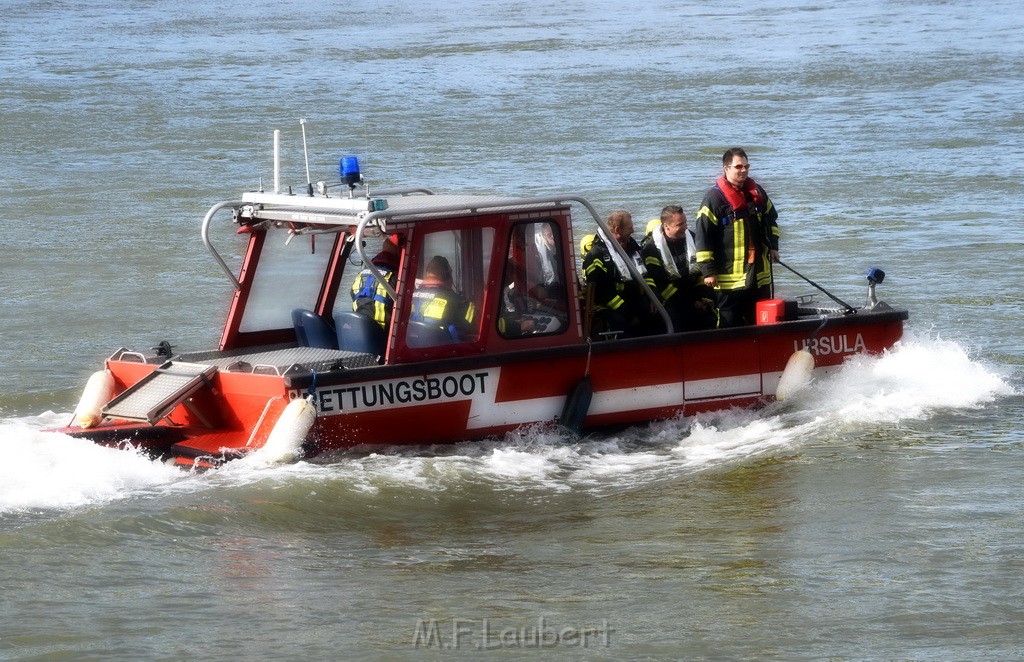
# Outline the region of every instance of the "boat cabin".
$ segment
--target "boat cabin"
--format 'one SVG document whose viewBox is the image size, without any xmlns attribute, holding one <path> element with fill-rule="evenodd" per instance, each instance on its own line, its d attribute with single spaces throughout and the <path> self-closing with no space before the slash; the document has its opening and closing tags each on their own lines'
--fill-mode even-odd
<svg viewBox="0 0 1024 662">
<path fill-rule="evenodd" d="M 244 193 L 242 202 L 223 203 L 208 213 L 202 236 L 236 288 L 220 343 L 221 351 L 295 342 L 302 346 L 344 350 L 372 355 L 378 363 L 388 365 L 579 344 L 588 336 L 571 227 L 570 199 L 545 198 L 539 199 L 436 195 L 422 189 L 382 192 L 370 197 L 339 197 L 257 193 Z M 209 240 L 207 228 L 212 217 L 221 209 L 231 208 L 238 232 L 249 236 L 241 268 L 236 278 Z M 364 282 L 377 283 L 375 303 L 391 308 L 384 321 L 353 310 L 354 284 L 362 273 Z M 386 241 L 397 247 L 392 271 L 375 262 Z"/>
</svg>

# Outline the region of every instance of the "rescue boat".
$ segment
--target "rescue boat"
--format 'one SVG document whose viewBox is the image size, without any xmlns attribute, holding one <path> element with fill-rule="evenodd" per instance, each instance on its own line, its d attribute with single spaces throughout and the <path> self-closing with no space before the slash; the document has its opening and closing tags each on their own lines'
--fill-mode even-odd
<svg viewBox="0 0 1024 662">
<path fill-rule="evenodd" d="M 591 303 L 580 275 L 574 224 L 578 217 L 608 233 L 603 218 L 586 198 L 573 194 L 523 197 L 449 194 L 418 187 L 371 190 L 354 156 L 339 159 L 339 182 L 307 182 L 298 193 L 280 187 L 278 137 L 275 131 L 273 191 L 251 191 L 212 206 L 201 223 L 201 239 L 234 291 L 217 348 L 182 352 L 167 340 L 150 349 L 117 348 L 88 382 L 70 423 L 58 431 L 106 445 L 130 445 L 185 467 L 210 467 L 266 447 L 282 448 L 285 458 L 369 445 L 425 444 L 494 438 L 526 425 L 561 425 L 577 433 L 735 407 L 757 406 L 793 393 L 814 373 L 835 368 L 853 354 L 882 352 L 900 339 L 908 312 L 878 301 L 874 290 L 885 274 L 869 270 L 867 302 L 851 307 L 808 280 L 842 305 L 819 306 L 813 298 L 761 302 L 756 326 L 677 333 L 654 292 L 643 286 L 666 331 L 634 339 L 593 332 Z M 476 311 L 459 334 L 413 318 L 414 298 L 429 262 L 440 255 L 450 264 L 453 286 Z M 364 268 L 380 281 L 394 305 L 386 326 L 353 310 L 351 283 Z M 211 239 L 211 225 L 232 222 L 243 246 L 240 267 L 233 271 Z M 372 259 L 387 236 L 400 244 L 394 283 L 383 276 Z"/>
</svg>

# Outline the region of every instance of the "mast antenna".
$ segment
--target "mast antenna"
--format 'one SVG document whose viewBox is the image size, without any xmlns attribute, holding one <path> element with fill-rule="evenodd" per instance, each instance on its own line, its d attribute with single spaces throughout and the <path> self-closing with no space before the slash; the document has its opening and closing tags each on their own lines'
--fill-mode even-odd
<svg viewBox="0 0 1024 662">
<path fill-rule="evenodd" d="M 306 118 L 300 118 L 300 125 L 302 130 L 303 146 L 307 179 L 307 188 L 308 194 L 311 198 L 313 195 L 313 186 L 312 186 L 309 168 L 308 155 L 305 126 L 306 122 Z"/>
</svg>

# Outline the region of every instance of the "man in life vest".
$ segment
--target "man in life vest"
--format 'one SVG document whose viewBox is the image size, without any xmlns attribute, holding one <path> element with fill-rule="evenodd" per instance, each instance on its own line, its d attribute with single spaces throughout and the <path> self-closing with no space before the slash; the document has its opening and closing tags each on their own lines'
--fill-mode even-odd
<svg viewBox="0 0 1024 662">
<path fill-rule="evenodd" d="M 374 320 L 386 331 L 389 326 L 394 303 L 387 291 L 368 268 L 364 268 L 357 276 L 352 285 L 351 294 L 353 301 L 353 310 Z M 397 277 L 400 249 L 400 236 L 396 234 L 386 238 L 379 253 L 371 261 L 385 279 L 394 287 Z"/>
<path fill-rule="evenodd" d="M 698 264 L 705 284 L 716 289 L 721 328 L 755 324 L 756 301 L 772 298 L 772 262 L 778 261 L 779 234 L 776 209 L 764 189 L 748 176 L 750 164 L 743 148 L 731 148 L 723 154 L 723 174 L 707 192 L 698 211 L 695 238 Z"/>
<path fill-rule="evenodd" d="M 650 303 L 643 290 L 623 261 L 622 256 L 608 245 L 608 241 L 615 241 L 625 252 L 628 259 L 632 260 L 645 281 L 653 288 L 655 284 L 644 268 L 639 245 L 632 237 L 634 227 L 631 215 L 626 210 L 616 210 L 605 220 L 612 237 L 606 238 L 601 231 L 595 235 L 583 259 L 584 279 L 594 291 L 595 332 L 618 332 L 621 337 L 634 337 L 649 334 L 655 325 Z"/>
<path fill-rule="evenodd" d="M 681 206 L 671 205 L 663 208 L 659 220 L 648 224 L 649 231 L 642 243 L 642 254 L 646 268 L 656 284 L 655 290 L 659 295 L 671 319 L 676 332 L 708 329 L 717 327 L 718 317 L 714 291 L 704 283 L 700 270 L 697 266 L 693 233 L 688 229 L 686 215 Z"/>
<path fill-rule="evenodd" d="M 439 255 L 432 258 L 424 268 L 424 277 L 413 293 L 411 320 L 428 322 L 449 333 L 454 342 L 476 340 L 476 333 L 473 325 L 475 314 L 475 305 L 454 289 L 452 269 L 449 262 L 445 257 Z"/>
</svg>

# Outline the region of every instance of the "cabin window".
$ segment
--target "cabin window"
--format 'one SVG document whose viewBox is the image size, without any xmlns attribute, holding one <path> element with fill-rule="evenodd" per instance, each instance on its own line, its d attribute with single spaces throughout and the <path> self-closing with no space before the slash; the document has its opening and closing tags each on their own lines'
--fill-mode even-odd
<svg viewBox="0 0 1024 662">
<path fill-rule="evenodd" d="M 549 221 L 516 224 L 512 230 L 506 256 L 498 322 L 498 333 L 505 338 L 514 338 L 561 333 L 567 328 L 567 292 L 562 244 L 558 225 Z"/>
<path fill-rule="evenodd" d="M 445 230 L 425 234 L 416 269 L 417 277 L 412 299 L 407 341 L 409 347 L 426 347 L 463 342 L 475 342 L 480 338 L 481 312 L 494 242 L 494 229 L 490 227 L 475 227 L 456 230 Z"/>
<path fill-rule="evenodd" d="M 331 257 L 334 238 L 314 235 L 294 236 L 288 242 L 289 234 L 285 229 L 271 227 L 267 231 L 240 328 L 241 333 L 292 327 L 291 311 L 296 308 L 315 309 L 324 279 L 324 275 Z"/>
</svg>

